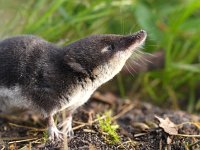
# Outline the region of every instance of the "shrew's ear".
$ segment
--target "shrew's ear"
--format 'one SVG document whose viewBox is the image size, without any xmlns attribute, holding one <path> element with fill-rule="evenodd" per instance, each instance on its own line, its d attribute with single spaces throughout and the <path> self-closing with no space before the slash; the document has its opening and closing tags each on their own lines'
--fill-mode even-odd
<svg viewBox="0 0 200 150">
<path fill-rule="evenodd" d="M 68 66 L 73 70 L 76 72 L 84 74 L 87 74 L 87 72 L 85 68 L 83 67 L 82 66 L 82 65 L 77 62 L 76 61 L 76 60 L 68 56 L 65 56 L 64 59 L 64 63 Z"/>
<path fill-rule="evenodd" d="M 87 72 L 79 63 L 73 62 L 68 62 L 67 65 L 75 71 L 80 73 L 87 74 Z"/>
</svg>

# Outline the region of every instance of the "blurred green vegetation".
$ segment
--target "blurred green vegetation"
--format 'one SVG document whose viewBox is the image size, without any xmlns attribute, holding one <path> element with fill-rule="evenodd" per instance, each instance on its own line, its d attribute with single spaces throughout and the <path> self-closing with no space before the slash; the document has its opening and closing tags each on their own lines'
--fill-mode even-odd
<svg viewBox="0 0 200 150">
<path fill-rule="evenodd" d="M 134 94 L 143 99 L 151 100 L 161 105 L 170 104 L 175 108 L 182 106 L 189 111 L 200 111 L 200 40 L 199 36 L 200 32 L 200 0 L 178 0 L 174 1 L 142 0 L 74 0 L 31 0 L 27 1 L 23 0 L 0 0 L 0 14 L 1 18 L 0 25 L 0 38 L 18 34 L 31 34 L 38 35 L 50 41 L 63 45 L 92 34 L 112 33 L 117 34 L 129 34 L 142 28 L 148 32 L 148 39 L 144 48 L 144 51 L 151 53 L 162 49 L 165 53 L 165 68 L 158 70 L 139 74 L 135 77 L 125 78 L 118 76 L 118 88 L 122 95 Z"/>
</svg>

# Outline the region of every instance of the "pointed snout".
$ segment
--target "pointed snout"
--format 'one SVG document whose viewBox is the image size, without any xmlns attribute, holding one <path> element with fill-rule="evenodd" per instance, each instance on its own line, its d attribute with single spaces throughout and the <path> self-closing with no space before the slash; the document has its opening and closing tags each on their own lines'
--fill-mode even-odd
<svg viewBox="0 0 200 150">
<path fill-rule="evenodd" d="M 144 41 L 145 42 L 147 35 L 146 31 L 142 30 L 139 31 L 134 33 L 134 34 L 126 36 L 126 38 L 124 38 L 124 40 L 126 44 L 125 44 L 128 50 L 129 49 L 134 50 L 136 48 L 142 45 L 143 45 Z"/>
<path fill-rule="evenodd" d="M 132 39 L 133 37 L 136 41 L 143 42 L 144 42 L 147 36 L 147 34 L 145 30 L 141 30 L 132 35 Z"/>
</svg>

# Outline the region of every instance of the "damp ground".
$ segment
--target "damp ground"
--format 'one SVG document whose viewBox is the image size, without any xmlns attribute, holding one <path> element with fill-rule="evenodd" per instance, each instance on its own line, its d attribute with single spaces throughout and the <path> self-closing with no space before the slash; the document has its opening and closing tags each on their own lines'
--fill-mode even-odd
<svg viewBox="0 0 200 150">
<path fill-rule="evenodd" d="M 86 150 L 118 150 L 122 149 L 131 150 L 160 150 L 164 149 L 177 150 L 196 150 L 200 149 L 200 117 L 197 115 L 178 110 L 172 110 L 160 108 L 151 104 L 137 100 L 121 99 L 110 93 L 102 94 L 96 92 L 91 100 L 75 112 L 73 122 L 74 136 L 69 139 L 64 138 L 64 141 L 48 142 L 47 139 L 47 133 L 45 127 L 45 122 L 39 117 L 30 113 L 26 113 L 11 115 L 0 114 L 0 149 L 18 149 L 20 150 L 29 149 L 38 150 L 36 149 L 47 150 L 55 149 Z M 100 120 L 104 120 L 109 118 L 110 126 L 106 128 L 114 127 L 114 131 L 108 132 L 105 131 L 100 124 Z M 63 112 L 57 115 L 56 120 L 58 123 L 64 121 Z M 118 140 L 114 140 L 117 136 Z"/>
</svg>

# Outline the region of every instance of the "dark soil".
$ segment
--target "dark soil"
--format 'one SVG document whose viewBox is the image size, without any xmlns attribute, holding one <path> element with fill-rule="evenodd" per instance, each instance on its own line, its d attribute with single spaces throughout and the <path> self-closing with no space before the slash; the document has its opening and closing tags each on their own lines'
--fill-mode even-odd
<svg viewBox="0 0 200 150">
<path fill-rule="evenodd" d="M 164 149 L 179 150 L 192 149 L 196 150 L 200 149 L 200 116 L 189 114 L 185 112 L 162 109 L 147 103 L 143 103 L 138 101 L 122 100 L 109 93 L 101 95 L 103 94 L 96 93 L 90 101 L 82 107 L 78 109 L 74 116 L 73 126 L 75 135 L 64 144 L 60 142 L 49 143 L 46 139 L 45 123 L 36 116 L 27 113 L 13 116 L 7 115 L 0 115 L 0 149 L 39 149 L 43 150 L 56 149 L 67 149 L 66 147 L 71 150 L 115 150 L 124 149 L 131 150 L 129 149 L 146 150 L 160 150 Z M 95 121 L 97 113 L 103 116 L 107 110 L 112 110 L 113 122 L 117 123 L 119 127 L 116 131 L 120 137 L 120 142 L 114 143 L 108 134 L 107 134 L 100 129 L 98 121 L 96 119 Z M 159 122 L 155 117 L 155 115 L 164 118 L 168 117 L 175 125 L 184 124 L 179 126 L 178 127 L 178 133 L 183 135 L 171 135 L 165 132 L 163 128 L 159 127 Z M 57 118 L 58 122 L 62 122 L 63 114 L 59 114 Z M 192 135 L 193 137 L 189 136 L 187 135 Z"/>
</svg>

